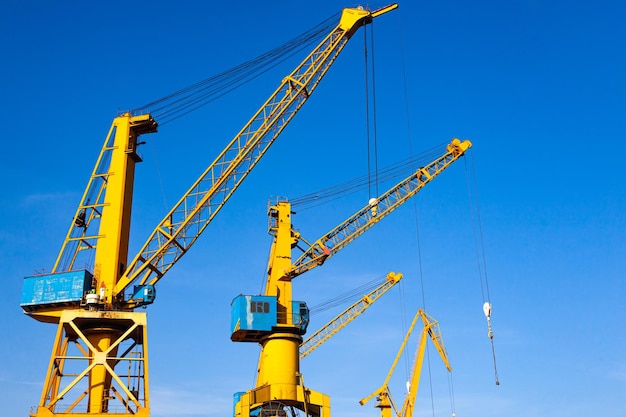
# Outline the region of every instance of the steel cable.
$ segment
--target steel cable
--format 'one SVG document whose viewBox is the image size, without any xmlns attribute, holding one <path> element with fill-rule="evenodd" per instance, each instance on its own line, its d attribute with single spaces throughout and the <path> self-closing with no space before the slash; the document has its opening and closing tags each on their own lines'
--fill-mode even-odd
<svg viewBox="0 0 626 417">
<path fill-rule="evenodd" d="M 329 32 L 336 23 L 339 14 L 335 14 L 317 25 L 278 47 L 234 67 L 177 91 L 159 99 L 143 105 L 131 111 L 133 113 L 151 112 L 155 118 L 158 118 L 160 126 L 166 124 L 196 110 L 253 80 L 306 48 L 311 44 L 318 41 Z"/>
<path fill-rule="evenodd" d="M 382 284 L 387 278 L 385 274 L 385 276 L 374 279 L 362 285 L 312 307 L 310 309 L 310 314 L 318 314 L 342 304 L 346 304 L 349 302 L 353 302 L 364 295 L 369 293 Z"/>
<path fill-rule="evenodd" d="M 370 178 L 372 174 L 369 173 L 321 190 L 291 199 L 292 207 L 296 208 L 300 211 L 306 210 L 330 202 L 347 195 L 351 194 L 369 187 Z M 435 158 L 441 154 L 441 150 L 444 144 L 440 144 L 416 156 L 410 157 L 395 163 L 379 170 L 377 176 L 380 182 L 388 182 L 409 176 L 411 172 L 415 172 L 419 168 L 426 165 Z"/>
</svg>

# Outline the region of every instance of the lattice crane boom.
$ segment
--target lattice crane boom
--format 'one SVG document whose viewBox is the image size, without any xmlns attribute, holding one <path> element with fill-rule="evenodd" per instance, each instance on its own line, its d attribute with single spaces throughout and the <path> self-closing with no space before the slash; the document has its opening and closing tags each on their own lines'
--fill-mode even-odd
<svg viewBox="0 0 626 417">
<path fill-rule="evenodd" d="M 413 196 L 460 157 L 471 147 L 471 142 L 467 140 L 461 141 L 455 138 L 447 145 L 446 153 L 429 164 L 419 169 L 412 175 L 405 179 L 357 212 L 313 243 L 299 258 L 294 261 L 292 267 L 285 272 L 284 279 L 292 279 L 309 270 L 314 268 L 346 246 Z"/>
<path fill-rule="evenodd" d="M 300 360 L 301 360 L 320 346 L 335 334 L 360 315 L 383 295 L 397 284 L 403 278 L 402 274 L 390 272 L 383 283 L 354 303 L 306 339 L 300 346 Z"/>
</svg>

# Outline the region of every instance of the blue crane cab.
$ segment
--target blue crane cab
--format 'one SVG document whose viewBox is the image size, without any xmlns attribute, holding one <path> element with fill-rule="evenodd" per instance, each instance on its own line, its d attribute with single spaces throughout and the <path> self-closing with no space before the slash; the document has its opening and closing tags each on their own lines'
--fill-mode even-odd
<svg viewBox="0 0 626 417">
<path fill-rule="evenodd" d="M 286 325 L 283 324 L 279 325 L 279 314 L 276 296 L 260 296 L 240 295 L 233 300 L 231 304 L 231 340 L 241 342 L 259 342 L 262 337 L 271 333 Z M 305 334 L 309 321 L 309 310 L 305 302 L 299 301 L 293 301 L 292 311 L 294 316 L 286 322 L 293 324 L 299 334 Z"/>
</svg>

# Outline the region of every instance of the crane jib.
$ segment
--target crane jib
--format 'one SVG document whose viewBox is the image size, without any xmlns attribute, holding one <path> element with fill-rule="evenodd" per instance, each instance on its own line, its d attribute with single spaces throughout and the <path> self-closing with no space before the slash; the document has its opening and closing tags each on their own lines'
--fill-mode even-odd
<svg viewBox="0 0 626 417">
<path fill-rule="evenodd" d="M 292 279 L 309 270 L 321 264 L 328 258 L 346 246 L 413 196 L 460 157 L 472 146 L 469 140 L 461 141 L 455 138 L 446 146 L 446 153 L 429 164 L 421 168 L 358 211 L 332 230 L 320 238 L 296 260 L 290 270 L 286 271 L 284 279 Z"/>
<path fill-rule="evenodd" d="M 136 304 L 131 300 L 124 300 L 124 292 L 134 284 L 155 284 L 190 247 L 252 169 L 312 93 L 345 46 L 354 30 L 363 25 L 370 23 L 373 18 L 394 9 L 398 6 L 392 5 L 372 12 L 354 9 L 345 9 L 339 24 L 296 68 L 291 74 L 285 77 L 278 88 L 193 186 L 155 230 L 151 236 L 116 284 L 114 291 L 121 306 L 131 307 Z M 166 224 L 169 228 L 167 236 L 161 232 Z M 211 187 L 203 188 L 207 179 Z M 194 230 L 189 235 L 185 232 L 189 230 Z"/>
</svg>

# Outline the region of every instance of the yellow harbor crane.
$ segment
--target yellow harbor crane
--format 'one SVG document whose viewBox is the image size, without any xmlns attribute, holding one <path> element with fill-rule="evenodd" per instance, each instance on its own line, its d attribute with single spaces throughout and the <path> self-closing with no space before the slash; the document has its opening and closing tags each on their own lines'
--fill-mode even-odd
<svg viewBox="0 0 626 417">
<path fill-rule="evenodd" d="M 147 328 L 146 313 L 133 311 L 155 300 L 155 285 L 188 250 L 309 97 L 357 29 L 372 22 L 374 18 L 396 8 L 395 4 L 375 11 L 353 8 L 344 9 L 339 23 L 287 77 L 157 226 L 135 257 L 129 262 L 128 255 L 135 166 L 141 159 L 137 151 L 140 136 L 156 132 L 158 124 L 151 114 L 123 114 L 114 119 L 51 273 L 25 278 L 21 306 L 26 314 L 37 320 L 58 325 L 39 405 L 31 411 L 31 417 L 113 415 L 121 417 L 150 416 Z M 90 252 L 94 262 L 89 269 L 81 269 L 78 259 Z"/>
<path fill-rule="evenodd" d="M 386 378 L 382 386 L 367 397 L 358 402 L 364 406 L 370 399 L 376 396 L 377 402 L 376 407 L 380 409 L 381 413 L 381 417 L 392 417 L 392 407 L 397 417 L 412 417 L 420 380 L 421 372 L 427 340 L 430 337 L 448 372 L 452 372 L 447 356 L 439 327 L 438 322 L 421 309 L 418 309 L 408 330 Z M 389 381 L 402 354 L 418 319 L 422 320 L 423 326 L 412 369 L 410 379 L 407 385 L 407 393 L 401 408 L 398 410 L 393 400 L 389 387 Z"/>
<path fill-rule="evenodd" d="M 234 417 L 267 416 L 284 416 L 290 411 L 299 410 L 312 417 L 330 417 L 330 400 L 328 396 L 304 386 L 299 364 L 299 349 L 309 321 L 309 312 L 305 302 L 292 300 L 292 279 L 322 264 L 329 258 L 365 232 L 417 193 L 427 184 L 463 155 L 472 146 L 468 140 L 453 139 L 447 146 L 444 154 L 412 174 L 361 209 L 310 245 L 291 226 L 291 204 L 287 201 L 279 201 L 269 208 L 269 232 L 273 239 L 268 267 L 268 275 L 263 296 L 240 295 L 233 300 L 231 314 L 231 340 L 238 342 L 255 342 L 261 346 L 256 385 L 253 389 L 235 394 Z M 308 247 L 296 260 L 292 262 L 292 250 L 301 241 L 307 243 Z"/>
</svg>

